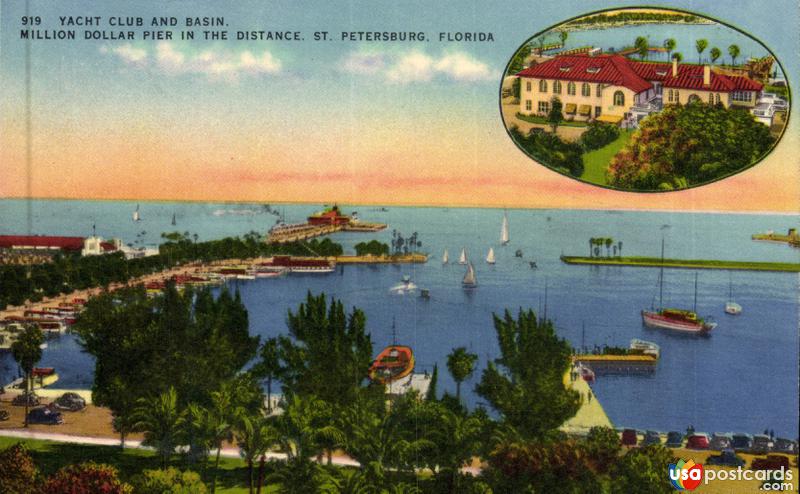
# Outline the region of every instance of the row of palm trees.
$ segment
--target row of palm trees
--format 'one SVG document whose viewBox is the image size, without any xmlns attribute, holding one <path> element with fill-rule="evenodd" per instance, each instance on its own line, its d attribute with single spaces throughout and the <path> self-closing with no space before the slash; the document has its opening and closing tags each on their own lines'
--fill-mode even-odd
<svg viewBox="0 0 800 494">
<path fill-rule="evenodd" d="M 607 237 L 594 237 L 589 239 L 590 257 L 600 257 L 602 247 L 605 247 L 606 251 L 606 257 L 612 257 L 612 250 L 613 252 L 613 257 L 622 256 L 622 252 L 623 242 L 621 241 L 615 242 L 613 238 Z"/>
<path fill-rule="evenodd" d="M 634 47 L 641 60 L 647 59 L 649 52 L 649 43 L 646 37 L 640 36 L 635 39 Z M 673 58 L 673 52 L 677 45 L 675 38 L 668 38 L 663 41 L 662 46 L 667 52 L 667 57 L 669 61 Z M 707 39 L 698 39 L 695 43 L 695 48 L 698 54 L 698 63 L 702 63 L 702 55 L 709 43 Z M 737 44 L 730 44 L 727 49 L 728 53 L 731 58 L 731 65 L 736 65 L 736 60 L 742 52 Z M 710 63 L 715 64 L 722 55 L 722 51 L 717 47 L 712 47 L 709 51 Z M 675 53 L 674 57 L 681 61 L 683 57 L 680 53 Z"/>
</svg>

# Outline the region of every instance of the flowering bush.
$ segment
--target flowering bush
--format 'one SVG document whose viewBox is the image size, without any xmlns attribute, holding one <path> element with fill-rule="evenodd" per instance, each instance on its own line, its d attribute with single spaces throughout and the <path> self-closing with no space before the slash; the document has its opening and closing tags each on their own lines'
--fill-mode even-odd
<svg viewBox="0 0 800 494">
<path fill-rule="evenodd" d="M 175 468 L 169 468 L 165 470 L 144 470 L 141 475 L 136 476 L 132 481 L 136 494 L 204 494 L 208 491 L 197 473 L 189 471 L 183 472 Z"/>
<path fill-rule="evenodd" d="M 5 493 L 28 494 L 33 494 L 39 492 L 38 477 L 38 470 L 33 461 L 27 449 L 24 445 L 18 443 L 0 452 L 0 492 Z"/>
<path fill-rule="evenodd" d="M 108 465 L 87 462 L 82 464 L 65 466 L 46 480 L 43 491 L 48 494 L 131 494 L 133 491 L 131 486 L 120 481 L 116 468 Z"/>
</svg>

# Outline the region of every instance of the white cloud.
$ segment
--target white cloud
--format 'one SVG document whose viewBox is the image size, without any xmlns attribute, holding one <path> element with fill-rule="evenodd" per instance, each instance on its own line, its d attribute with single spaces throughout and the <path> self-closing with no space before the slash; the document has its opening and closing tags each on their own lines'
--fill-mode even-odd
<svg viewBox="0 0 800 494">
<path fill-rule="evenodd" d="M 384 54 L 362 53 L 353 52 L 345 60 L 343 64 L 343 69 L 347 72 L 363 75 L 371 75 L 381 71 L 385 68 L 386 62 Z"/>
<path fill-rule="evenodd" d="M 194 54 L 184 51 L 172 43 L 167 41 L 158 43 L 153 50 L 152 57 L 155 63 L 151 66 L 153 70 L 159 70 L 172 74 L 196 74 L 203 75 L 212 80 L 224 80 L 230 82 L 235 82 L 243 75 L 275 74 L 281 72 L 282 62 L 266 50 L 260 53 L 255 53 L 249 50 L 237 53 L 228 51 L 210 49 Z M 150 56 L 147 50 L 126 45 L 110 49 L 103 47 L 99 50 L 103 53 L 113 53 L 127 63 L 145 66 Z"/>
<path fill-rule="evenodd" d="M 492 75 L 488 65 L 463 52 L 450 53 L 435 57 L 417 50 L 399 54 L 374 54 L 352 53 L 342 63 L 343 69 L 347 72 L 359 75 L 377 75 L 392 83 L 403 84 L 426 82 L 442 78 L 460 82 L 471 82 L 492 80 Z"/>
</svg>

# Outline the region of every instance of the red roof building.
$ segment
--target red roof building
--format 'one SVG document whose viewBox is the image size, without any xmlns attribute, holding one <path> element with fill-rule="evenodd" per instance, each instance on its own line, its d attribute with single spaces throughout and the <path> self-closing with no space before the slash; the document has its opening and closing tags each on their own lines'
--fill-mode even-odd
<svg viewBox="0 0 800 494">
<path fill-rule="evenodd" d="M 520 114 L 548 114 L 553 97 L 559 98 L 566 119 L 598 120 L 618 123 L 624 119 L 631 119 L 635 123 L 636 115 L 642 116 L 661 108 L 663 104 L 684 104 L 697 100 L 704 102 L 732 106 L 754 107 L 762 89 L 762 84 L 746 77 L 724 74 L 709 66 L 674 63 L 655 63 L 634 61 L 618 54 L 590 55 L 577 54 L 557 56 L 523 70 L 517 74 L 521 81 L 520 100 Z"/>
<path fill-rule="evenodd" d="M 71 251 L 81 251 L 84 246 L 84 237 L 51 236 L 29 235 L 0 235 L 0 248 L 13 249 L 47 249 Z"/>
</svg>

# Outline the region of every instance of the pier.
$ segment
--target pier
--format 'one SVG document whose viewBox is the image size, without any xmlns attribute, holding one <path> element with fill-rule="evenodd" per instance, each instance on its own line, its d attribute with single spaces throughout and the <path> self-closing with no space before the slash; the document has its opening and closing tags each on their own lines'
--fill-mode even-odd
<svg viewBox="0 0 800 494">
<path fill-rule="evenodd" d="M 570 380 L 570 372 L 574 371 L 576 367 L 572 367 L 564 374 L 564 385 L 567 387 L 576 391 L 580 394 L 582 401 L 581 405 L 576 414 L 565 422 L 559 429 L 569 434 L 582 435 L 586 435 L 592 427 L 596 426 L 613 428 L 614 427 L 607 415 L 602 406 L 587 382 L 579 376 L 574 380 Z"/>
<path fill-rule="evenodd" d="M 364 256 L 350 255 L 331 257 L 327 258 L 334 261 L 338 264 L 415 264 L 427 262 L 428 258 L 427 254 L 417 253 L 403 254 L 385 256 L 378 256 L 368 255 Z"/>
<path fill-rule="evenodd" d="M 628 355 L 586 354 L 584 355 L 576 355 L 574 358 L 575 362 L 583 365 L 589 368 L 597 374 L 625 374 L 654 373 L 658 360 L 654 355 L 642 354 Z"/>
<path fill-rule="evenodd" d="M 568 264 L 623 266 L 642 267 L 658 267 L 682 269 L 713 269 L 784 272 L 800 272 L 800 263 L 765 262 L 747 261 L 712 260 L 695 260 L 667 259 L 648 257 L 597 257 L 565 256 L 560 256 L 561 261 Z"/>
</svg>

